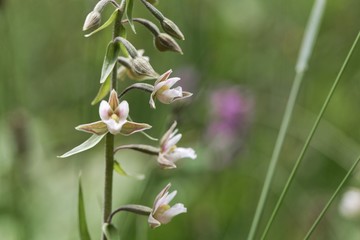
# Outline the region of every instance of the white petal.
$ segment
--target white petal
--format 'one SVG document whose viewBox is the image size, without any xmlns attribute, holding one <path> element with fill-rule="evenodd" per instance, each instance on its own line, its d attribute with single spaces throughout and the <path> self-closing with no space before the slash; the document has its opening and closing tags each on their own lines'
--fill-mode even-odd
<svg viewBox="0 0 360 240">
<path fill-rule="evenodd" d="M 163 224 L 170 222 L 173 217 L 182 213 L 186 213 L 187 211 L 183 204 L 179 203 L 173 206 L 168 210 L 161 215 L 158 220 Z"/>
<path fill-rule="evenodd" d="M 192 148 L 177 148 L 170 152 L 171 153 L 166 154 L 166 158 L 171 161 L 174 162 L 175 162 L 180 159 L 185 158 L 197 159 L 196 158 L 197 156 L 195 152 Z"/>
<path fill-rule="evenodd" d="M 156 95 L 159 101 L 165 104 L 169 104 L 173 102 L 176 98 L 181 98 L 183 96 L 182 92 L 182 88 L 180 87 L 178 87 L 174 89 L 169 89 L 157 94 L 158 95 Z"/>
<path fill-rule="evenodd" d="M 110 116 L 111 116 L 112 110 L 108 102 L 107 102 L 103 100 L 104 101 L 101 101 L 99 109 L 99 115 L 101 119 L 102 120 L 104 121 L 109 120 Z"/>
<path fill-rule="evenodd" d="M 168 192 L 169 188 L 171 187 L 171 183 L 168 183 L 170 184 L 166 184 L 168 185 L 163 189 L 162 190 L 157 196 L 155 199 L 154 204 L 153 211 L 154 213 L 155 209 L 154 211 L 156 204 L 159 200 L 162 196 L 163 197 L 166 192 Z"/>
<path fill-rule="evenodd" d="M 170 137 L 171 135 L 172 137 L 172 134 L 175 128 L 176 128 L 177 123 L 175 120 L 174 122 L 170 128 L 168 130 L 163 136 L 160 141 L 160 144 L 161 146 L 165 144 L 165 142 L 167 142 Z"/>
<path fill-rule="evenodd" d="M 156 83 L 154 84 L 154 88 L 153 92 L 155 95 L 157 91 L 166 85 L 166 82 L 158 82 L 160 83 Z"/>
<path fill-rule="evenodd" d="M 164 195 L 159 198 L 155 204 L 155 205 L 153 209 L 154 214 L 158 209 L 160 207 L 164 205 L 167 205 L 166 200 L 169 193 L 168 191 L 164 193 Z"/>
<path fill-rule="evenodd" d="M 169 204 L 176 195 L 177 193 L 176 189 L 175 191 L 171 192 L 166 198 L 165 200 L 165 204 Z"/>
<path fill-rule="evenodd" d="M 117 113 L 120 120 L 121 121 L 122 121 L 126 120 L 129 114 L 129 106 L 128 102 L 124 100 L 124 101 L 121 102 L 115 111 Z"/>
<path fill-rule="evenodd" d="M 169 139 L 165 142 L 163 146 L 161 146 L 161 151 L 165 153 L 169 150 L 170 150 L 170 148 L 178 143 L 182 136 L 182 134 L 178 134 L 173 137 Z"/>
<path fill-rule="evenodd" d="M 165 81 L 166 85 L 170 88 L 177 82 L 181 79 L 178 77 L 173 77 L 175 78 L 171 78 Z"/>
</svg>

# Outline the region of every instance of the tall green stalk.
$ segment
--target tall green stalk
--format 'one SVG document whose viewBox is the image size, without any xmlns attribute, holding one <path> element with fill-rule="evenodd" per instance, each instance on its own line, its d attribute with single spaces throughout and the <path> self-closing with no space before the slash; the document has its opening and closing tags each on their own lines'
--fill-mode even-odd
<svg viewBox="0 0 360 240">
<path fill-rule="evenodd" d="M 356 46 L 360 36 L 360 32 L 359 32 L 346 58 L 336 78 L 326 99 L 311 130 L 302 150 L 297 160 L 287 181 L 283 190 L 273 211 L 264 231 L 262 235 L 261 239 L 265 239 L 266 236 L 280 207 L 289 188 L 292 182 L 307 149 L 317 128 L 324 113 L 338 84 L 341 77 Z"/>
<path fill-rule="evenodd" d="M 280 128 L 273 152 L 271 158 L 269 166 L 256 210 L 247 240 L 253 240 L 260 220 L 269 191 L 270 187 L 276 168 L 277 164 L 291 118 L 296 100 L 307 65 L 308 60 L 310 57 L 317 34 L 325 6 L 325 0 L 317 0 L 314 4 L 305 33 L 300 50 L 296 66 L 296 72 L 292 87 L 289 96 Z"/>
<path fill-rule="evenodd" d="M 107 221 L 112 211 L 112 194 L 113 176 L 114 154 L 114 135 L 108 132 L 106 136 L 105 151 L 105 177 L 104 194 L 103 217 L 103 225 Z M 117 14 L 115 21 L 113 32 L 113 40 L 120 35 L 120 31 L 122 14 Z M 111 80 L 111 88 L 116 90 L 117 86 L 117 69 L 116 63 L 112 71 Z M 103 233 L 102 238 L 104 240 L 106 240 L 106 237 Z"/>
</svg>

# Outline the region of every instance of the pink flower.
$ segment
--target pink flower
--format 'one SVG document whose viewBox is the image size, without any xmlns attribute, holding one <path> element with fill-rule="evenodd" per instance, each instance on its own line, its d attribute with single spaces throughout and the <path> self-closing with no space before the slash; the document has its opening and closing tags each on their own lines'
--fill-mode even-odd
<svg viewBox="0 0 360 240">
<path fill-rule="evenodd" d="M 154 89 L 152 93 L 151 94 L 150 100 L 149 102 L 151 107 L 155 109 L 155 98 L 156 98 L 161 102 L 165 104 L 169 104 L 177 100 L 183 99 L 192 96 L 192 93 L 184 91 L 181 90 L 183 89 L 179 86 L 175 88 L 171 88 L 172 86 L 180 80 L 180 78 L 176 77 L 168 79 L 168 78 L 172 72 L 172 70 L 168 70 L 168 71 L 159 77 L 156 81 L 154 85 Z"/>
<path fill-rule="evenodd" d="M 175 162 L 183 158 L 189 158 L 194 159 L 197 157 L 195 151 L 191 148 L 185 148 L 177 147 L 176 145 L 180 140 L 182 136 L 181 134 L 177 134 L 178 130 L 177 129 L 175 130 L 177 124 L 178 123 L 174 122 L 170 129 L 165 133 L 160 142 L 160 151 L 158 157 L 158 163 L 164 168 L 176 168 Z"/>
<path fill-rule="evenodd" d="M 83 131 L 91 133 L 98 135 L 102 135 L 108 132 L 115 135 L 120 133 L 124 135 L 129 135 L 136 132 L 145 130 L 151 128 L 151 126 L 147 124 L 143 123 L 138 123 L 127 120 L 129 112 L 129 105 L 125 100 L 120 103 L 119 102 L 116 91 L 112 90 L 110 94 L 109 101 L 107 102 L 103 100 L 100 105 L 99 109 L 99 113 L 101 120 L 96 122 L 80 125 L 75 128 L 78 130 Z"/>
<path fill-rule="evenodd" d="M 154 202 L 153 210 L 152 211 L 150 215 L 149 214 L 148 222 L 151 228 L 155 228 L 160 226 L 162 224 L 166 224 L 170 222 L 173 217 L 179 214 L 188 212 L 187 211 L 187 210 L 182 203 L 178 203 L 171 207 L 169 204 L 173 198 L 174 198 L 178 191 L 174 191 L 169 194 L 168 190 L 171 186 L 170 182 L 157 196 Z"/>
</svg>

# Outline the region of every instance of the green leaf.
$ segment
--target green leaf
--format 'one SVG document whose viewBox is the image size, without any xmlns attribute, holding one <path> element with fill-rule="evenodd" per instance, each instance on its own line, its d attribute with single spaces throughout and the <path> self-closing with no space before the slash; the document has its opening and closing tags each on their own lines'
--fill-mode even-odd
<svg viewBox="0 0 360 240">
<path fill-rule="evenodd" d="M 110 42 L 107 47 L 106 53 L 103 64 L 101 74 L 100 83 L 104 83 L 110 74 L 114 67 L 116 63 L 120 50 L 118 44 L 116 44 L 112 42 Z"/>
<path fill-rule="evenodd" d="M 88 229 L 86 219 L 86 215 L 85 210 L 84 201 L 81 183 L 81 176 L 79 176 L 78 201 L 78 214 L 80 239 L 83 240 L 91 240 L 91 238 Z"/>
<path fill-rule="evenodd" d="M 100 101 L 105 97 L 106 97 L 109 92 L 110 92 L 111 84 L 111 80 L 109 76 L 101 86 L 96 96 L 91 103 L 91 105 L 95 105 L 96 104 Z"/>
<path fill-rule="evenodd" d="M 127 36 L 127 33 L 125 28 L 121 23 L 120 28 L 120 37 L 124 38 L 125 40 Z M 123 45 L 125 44 L 120 44 L 120 47 L 123 54 L 126 58 L 129 58 L 130 57 L 128 52 L 125 46 Z"/>
<path fill-rule="evenodd" d="M 133 7 L 134 3 L 133 0 L 128 0 L 128 2 L 126 8 L 126 13 L 128 20 L 130 26 L 133 32 L 136 34 L 135 25 L 134 27 L 132 16 Z"/>
<path fill-rule="evenodd" d="M 116 173 L 117 172 L 119 175 L 124 176 L 132 177 L 138 180 L 142 180 L 146 177 L 144 175 L 140 174 L 130 174 L 125 171 L 122 167 L 119 162 L 115 160 L 114 162 L 114 166 L 113 167 Z"/>
<path fill-rule="evenodd" d="M 104 29 L 110 25 L 116 18 L 116 17 L 119 12 L 119 11 L 117 8 L 111 15 L 107 21 L 101 26 L 92 32 L 90 33 L 85 35 L 85 37 L 89 37 L 98 32 Z"/>
<path fill-rule="evenodd" d="M 104 223 L 102 228 L 103 232 L 108 240 L 120 240 L 120 235 L 117 229 L 113 225 L 108 223 Z"/>
<path fill-rule="evenodd" d="M 93 134 L 90 138 L 83 143 L 69 151 L 64 154 L 60 156 L 57 157 L 60 158 L 65 158 L 73 155 L 87 150 L 93 147 L 98 144 L 101 140 L 106 134 L 100 135 Z"/>
</svg>

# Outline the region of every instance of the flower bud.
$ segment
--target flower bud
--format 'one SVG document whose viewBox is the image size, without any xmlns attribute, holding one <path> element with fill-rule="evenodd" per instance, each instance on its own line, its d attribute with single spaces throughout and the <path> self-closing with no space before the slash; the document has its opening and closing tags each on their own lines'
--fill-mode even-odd
<svg viewBox="0 0 360 240">
<path fill-rule="evenodd" d="M 183 54 L 182 50 L 175 40 L 169 35 L 165 33 L 160 33 L 155 37 L 154 41 L 156 48 L 160 51 L 171 51 Z"/>
<path fill-rule="evenodd" d="M 86 18 L 83 27 L 83 31 L 86 31 L 92 28 L 97 27 L 100 25 L 101 20 L 101 16 L 100 12 L 96 11 L 93 11 L 89 13 Z"/>
<path fill-rule="evenodd" d="M 140 80 L 151 79 L 156 78 L 159 76 L 155 71 L 146 58 L 141 56 L 139 56 L 131 60 L 131 71 L 129 72 L 132 76 L 134 78 Z"/>
<path fill-rule="evenodd" d="M 164 18 L 161 22 L 162 27 L 165 32 L 174 37 L 181 40 L 185 40 L 184 36 L 178 27 L 174 22 L 167 18 Z"/>
</svg>

